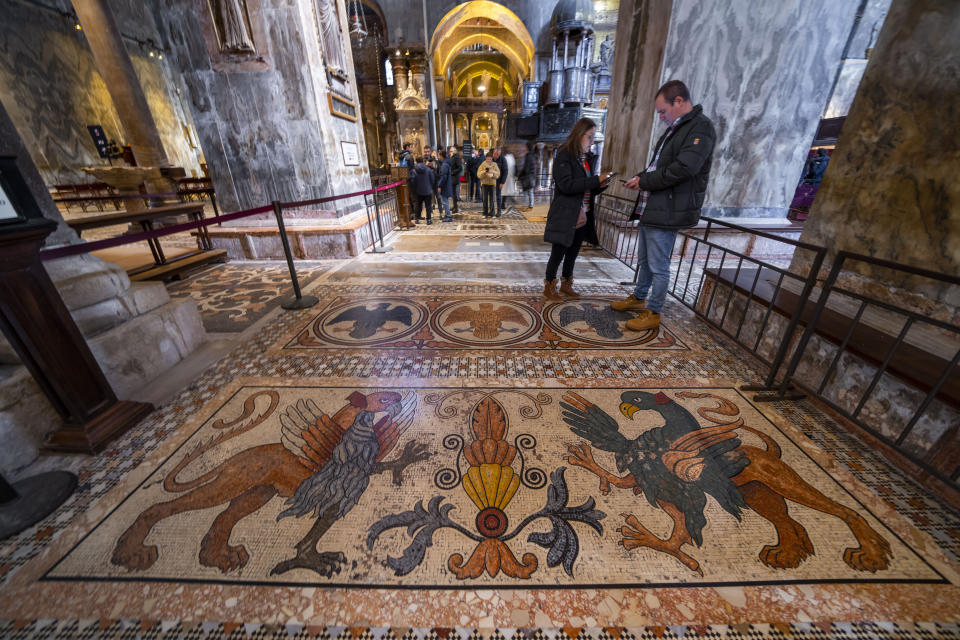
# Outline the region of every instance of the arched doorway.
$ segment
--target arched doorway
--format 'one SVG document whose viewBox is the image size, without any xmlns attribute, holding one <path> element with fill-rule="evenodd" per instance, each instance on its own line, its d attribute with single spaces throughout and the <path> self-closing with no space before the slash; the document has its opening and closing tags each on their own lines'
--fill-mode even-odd
<svg viewBox="0 0 960 640">
<path fill-rule="evenodd" d="M 503 5 L 489 0 L 474 0 L 456 6 L 444 16 L 435 29 L 428 54 L 431 59 L 440 116 L 441 137 L 447 144 L 469 142 L 479 147 L 474 121 L 482 114 L 493 114 L 496 127 L 483 131 L 487 146 L 500 144 L 504 111 L 512 110 L 515 101 L 522 91 L 522 81 L 531 79 L 534 72 L 534 42 L 523 23 L 515 13 Z"/>
</svg>

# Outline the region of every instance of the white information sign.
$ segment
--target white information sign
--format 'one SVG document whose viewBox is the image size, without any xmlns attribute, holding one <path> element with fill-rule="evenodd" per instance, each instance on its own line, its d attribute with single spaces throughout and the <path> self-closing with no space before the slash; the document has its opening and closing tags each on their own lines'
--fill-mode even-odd
<svg viewBox="0 0 960 640">
<path fill-rule="evenodd" d="M 0 185 L 0 220 L 10 219 L 14 219 L 19 217 L 2 185 Z"/>
<path fill-rule="evenodd" d="M 353 142 L 341 141 L 341 146 L 343 158 L 345 166 L 356 166 L 360 165 L 359 148 L 358 144 Z"/>
</svg>

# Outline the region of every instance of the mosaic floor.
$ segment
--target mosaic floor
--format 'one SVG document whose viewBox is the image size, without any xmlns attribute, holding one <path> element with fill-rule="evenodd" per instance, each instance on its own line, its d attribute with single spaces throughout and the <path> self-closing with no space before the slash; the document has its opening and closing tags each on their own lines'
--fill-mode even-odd
<svg viewBox="0 0 960 640">
<path fill-rule="evenodd" d="M 664 329 L 645 341 L 630 343 L 617 318 L 601 317 L 604 303 L 627 292 L 616 282 L 630 273 L 599 253 L 584 252 L 576 270 L 583 300 L 545 306 L 538 298 L 545 255 L 534 246 L 489 247 L 515 259 L 464 264 L 462 252 L 477 248 L 443 244 L 451 232 L 481 243 L 501 242 L 511 229 L 433 231 L 419 228 L 395 236 L 397 251 L 332 265 L 308 286 L 322 304 L 299 312 L 239 308 L 249 330 L 235 348 L 98 457 L 49 458 L 42 464 L 72 468 L 81 478 L 77 492 L 50 518 L 0 545 L 0 638 L 315 638 L 342 640 L 600 640 L 656 638 L 960 638 L 960 517 L 808 402 L 755 404 L 737 389 L 761 375 L 755 365 L 671 299 L 664 308 Z M 232 265 L 234 282 L 269 282 L 270 265 Z M 548 330 L 560 337 L 547 347 L 525 348 Z M 216 276 L 208 271 L 196 289 L 215 288 Z M 414 244 L 437 237 L 437 252 Z M 467 211 L 456 225 L 481 224 Z M 653 347 L 669 335 L 676 344 Z"/>
<path fill-rule="evenodd" d="M 278 306 L 284 298 L 293 295 L 290 272 L 285 264 L 274 262 L 250 262 L 211 265 L 199 270 L 183 280 L 168 285 L 168 290 L 172 298 L 190 297 L 197 303 L 205 329 L 214 333 L 233 333 L 245 330 Z M 331 260 L 326 262 L 306 261 L 297 266 L 297 274 L 301 287 L 305 287 L 340 261 Z"/>
</svg>

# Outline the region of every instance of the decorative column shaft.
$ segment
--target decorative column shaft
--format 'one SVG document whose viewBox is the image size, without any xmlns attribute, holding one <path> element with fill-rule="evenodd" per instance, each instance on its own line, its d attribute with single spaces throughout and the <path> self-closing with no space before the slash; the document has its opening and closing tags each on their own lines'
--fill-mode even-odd
<svg viewBox="0 0 960 640">
<path fill-rule="evenodd" d="M 98 68 L 117 111 L 128 142 L 131 146 L 138 165 L 148 167 L 161 167 L 169 164 L 158 130 L 132 63 L 124 46 L 120 31 L 112 15 L 107 0 L 73 0 L 74 7 Z"/>
</svg>

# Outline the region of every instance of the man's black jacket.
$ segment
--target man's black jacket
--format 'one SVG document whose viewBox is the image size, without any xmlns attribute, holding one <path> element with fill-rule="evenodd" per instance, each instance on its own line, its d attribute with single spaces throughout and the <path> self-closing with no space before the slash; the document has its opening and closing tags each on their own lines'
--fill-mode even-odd
<svg viewBox="0 0 960 640">
<path fill-rule="evenodd" d="M 497 180 L 497 186 L 504 184 L 507 178 L 507 172 L 508 174 L 507 166 L 504 154 L 501 152 L 500 156 L 493 161 L 497 164 L 500 174 Z"/>
<path fill-rule="evenodd" d="M 693 227 L 698 223 L 706 193 L 712 154 L 716 140 L 716 133 L 712 122 L 703 114 L 701 105 L 696 105 L 692 111 L 679 119 L 671 136 L 664 143 L 664 135 L 659 138 L 656 149 L 663 145 L 655 170 L 648 172 L 639 173 L 639 189 L 650 192 L 646 206 L 640 218 L 640 225 L 673 229 Z"/>
</svg>

